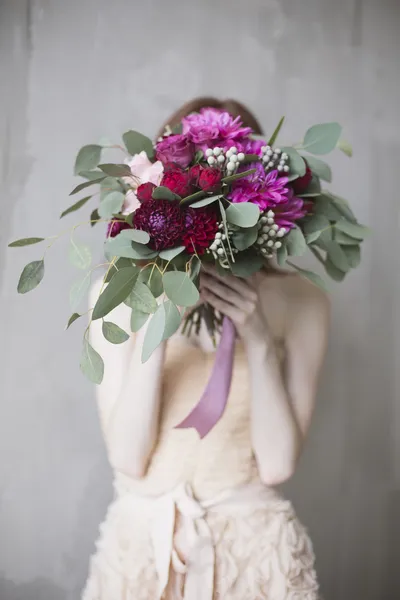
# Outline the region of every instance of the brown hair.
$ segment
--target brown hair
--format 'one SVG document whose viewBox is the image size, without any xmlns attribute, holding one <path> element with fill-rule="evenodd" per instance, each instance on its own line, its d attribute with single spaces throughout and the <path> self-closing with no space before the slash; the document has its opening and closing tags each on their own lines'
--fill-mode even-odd
<svg viewBox="0 0 400 600">
<path fill-rule="evenodd" d="M 256 118 L 247 107 L 235 100 L 230 99 L 222 100 L 212 97 L 198 97 L 186 103 L 175 112 L 170 117 L 164 124 L 160 130 L 157 137 L 163 134 L 166 126 L 174 127 L 180 123 L 182 119 L 191 113 L 197 112 L 202 108 L 209 107 L 224 110 L 228 112 L 234 117 L 240 116 L 244 126 L 251 127 L 255 134 L 263 135 L 263 132 L 261 126 Z"/>
</svg>

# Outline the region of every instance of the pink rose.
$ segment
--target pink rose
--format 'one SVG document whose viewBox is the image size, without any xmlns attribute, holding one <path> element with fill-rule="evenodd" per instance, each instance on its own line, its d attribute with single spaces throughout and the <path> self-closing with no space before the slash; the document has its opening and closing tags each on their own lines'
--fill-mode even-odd
<svg viewBox="0 0 400 600">
<path fill-rule="evenodd" d="M 192 142 L 184 135 L 178 134 L 180 135 L 171 135 L 166 137 L 157 144 L 156 149 L 156 153 L 157 159 L 165 163 L 173 162 L 183 168 L 186 168 L 192 160 L 195 152 Z"/>
<path fill-rule="evenodd" d="M 126 194 L 122 212 L 125 214 L 129 214 L 137 209 L 140 205 L 136 192 L 137 188 L 144 183 L 151 183 L 157 186 L 160 184 L 164 171 L 163 164 L 159 161 L 152 163 L 148 158 L 147 153 L 143 151 L 135 155 L 131 159 L 125 161 L 130 168 L 132 175 L 131 177 L 123 177 L 124 180 L 131 188 Z"/>
</svg>

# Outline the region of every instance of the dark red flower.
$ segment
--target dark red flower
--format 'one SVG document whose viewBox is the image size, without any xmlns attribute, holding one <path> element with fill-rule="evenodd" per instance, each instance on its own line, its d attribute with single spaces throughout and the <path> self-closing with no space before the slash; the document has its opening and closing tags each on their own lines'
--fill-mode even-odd
<svg viewBox="0 0 400 600">
<path fill-rule="evenodd" d="M 107 230 L 107 237 L 114 237 L 118 235 L 122 230 L 131 228 L 131 226 L 127 223 L 123 221 L 113 220 L 108 223 Z"/>
<path fill-rule="evenodd" d="M 136 195 L 138 199 L 141 203 L 150 200 L 152 197 L 152 193 L 154 189 L 156 186 L 155 184 L 150 182 L 146 182 L 138 186 L 137 190 L 136 191 Z"/>
<path fill-rule="evenodd" d="M 189 172 L 190 182 L 191 180 L 192 185 L 198 187 L 199 183 L 199 178 L 201 171 L 202 173 L 203 167 L 199 164 L 197 164 L 192 167 L 191 168 Z"/>
<path fill-rule="evenodd" d="M 177 167 L 168 170 L 164 175 L 160 185 L 166 187 L 183 198 L 184 197 L 190 195 L 191 191 L 191 187 L 189 175 L 189 172 L 183 170 Z"/>
<path fill-rule="evenodd" d="M 145 231 L 150 235 L 150 239 L 149 246 L 157 250 L 161 250 L 175 246 L 181 239 L 184 232 L 184 214 L 181 210 L 178 202 L 173 202 L 166 200 L 157 200 L 151 199 L 142 203 L 140 207 L 135 211 L 133 224 L 135 228 Z"/>
<path fill-rule="evenodd" d="M 198 179 L 198 186 L 204 191 L 210 192 L 215 191 L 218 187 L 222 178 L 222 173 L 219 169 L 215 169 L 210 167 L 204 167 L 200 172 Z"/>
<path fill-rule="evenodd" d="M 298 178 L 292 182 L 292 186 L 294 191 L 297 195 L 305 192 L 310 184 L 312 177 L 312 172 L 308 165 L 306 160 L 303 159 L 306 165 L 306 171 L 304 175 Z"/>
<path fill-rule="evenodd" d="M 194 209 L 189 207 L 185 212 L 184 220 L 185 230 L 183 237 L 183 242 L 188 253 L 192 254 L 196 252 L 199 255 L 203 255 L 205 251 L 212 243 L 218 230 L 218 224 L 217 215 L 214 209 L 209 207 Z"/>
</svg>

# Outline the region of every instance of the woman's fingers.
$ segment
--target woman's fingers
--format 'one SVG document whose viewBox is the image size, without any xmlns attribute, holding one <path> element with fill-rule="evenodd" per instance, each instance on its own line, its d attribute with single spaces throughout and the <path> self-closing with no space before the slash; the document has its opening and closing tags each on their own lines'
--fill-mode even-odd
<svg viewBox="0 0 400 600">
<path fill-rule="evenodd" d="M 225 301 L 210 290 L 208 288 L 204 288 L 201 293 L 202 298 L 208 303 L 216 310 L 231 319 L 233 323 L 241 322 L 242 318 L 241 311 L 231 304 Z"/>
<path fill-rule="evenodd" d="M 230 275 L 223 276 L 219 275 L 216 269 L 207 265 L 203 267 L 204 272 L 209 276 L 220 282 L 226 287 L 236 291 L 237 292 L 246 299 L 247 299 L 253 302 L 257 301 L 257 293 L 251 285 L 249 281 Z"/>
<path fill-rule="evenodd" d="M 208 289 L 213 293 L 220 298 L 233 305 L 239 307 L 243 304 L 244 298 L 237 292 L 228 287 L 214 278 L 204 274 L 203 273 L 200 284 L 201 289 Z"/>
</svg>

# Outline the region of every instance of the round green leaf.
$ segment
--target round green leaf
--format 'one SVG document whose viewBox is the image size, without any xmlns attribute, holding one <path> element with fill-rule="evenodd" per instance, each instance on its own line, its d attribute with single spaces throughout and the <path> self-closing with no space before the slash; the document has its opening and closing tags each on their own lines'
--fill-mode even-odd
<svg viewBox="0 0 400 600">
<path fill-rule="evenodd" d="M 90 286 L 91 279 L 91 275 L 90 270 L 84 278 L 80 280 L 73 283 L 71 287 L 69 297 L 71 310 L 76 311 L 79 307 L 84 298 L 88 294 Z"/>
<path fill-rule="evenodd" d="M 17 289 L 19 293 L 23 294 L 28 292 L 32 290 L 39 285 L 42 280 L 44 276 L 44 260 L 37 260 L 39 261 L 34 261 L 26 265 L 23 270 L 20 277 Z"/>
<path fill-rule="evenodd" d="M 102 331 L 105 338 L 108 342 L 115 344 L 120 344 L 126 342 L 130 336 L 122 329 L 117 325 L 109 321 L 103 321 L 102 327 Z"/>
<path fill-rule="evenodd" d="M 232 204 L 226 209 L 226 215 L 228 222 L 234 225 L 245 228 L 254 227 L 252 226 L 256 225 L 259 219 L 260 213 L 259 207 L 255 204 L 248 202 Z"/>
<path fill-rule="evenodd" d="M 179 328 L 182 320 L 181 315 L 177 307 L 169 300 L 164 302 L 165 318 L 165 327 L 163 337 L 164 340 L 169 339 Z"/>
<path fill-rule="evenodd" d="M 149 322 L 143 343 L 142 352 L 142 361 L 143 363 L 147 361 L 158 346 L 162 342 L 165 328 L 165 318 L 166 320 L 164 305 L 161 303 Z"/>
<path fill-rule="evenodd" d="M 246 278 L 252 275 L 260 270 L 264 264 L 265 260 L 260 256 L 253 251 L 248 250 L 240 253 L 235 256 L 235 263 L 232 264 L 232 273 L 239 277 Z"/>
<path fill-rule="evenodd" d="M 357 240 L 356 238 L 349 236 L 341 231 L 334 228 L 333 233 L 334 231 L 334 240 L 338 243 L 343 246 L 352 246 L 361 241 L 362 240 Z"/>
<path fill-rule="evenodd" d="M 135 267 L 126 267 L 115 273 L 98 299 L 93 310 L 92 318 L 95 320 L 105 316 L 125 300 L 132 290 L 136 282 L 138 275 L 138 269 Z"/>
<path fill-rule="evenodd" d="M 294 227 L 286 237 L 286 246 L 289 256 L 302 256 L 305 252 L 307 248 L 306 241 L 302 232 L 299 227 Z"/>
<path fill-rule="evenodd" d="M 323 161 L 312 156 L 307 156 L 306 159 L 308 164 L 314 175 L 323 180 L 327 182 L 332 182 L 332 173 L 331 169 L 329 165 Z"/>
<path fill-rule="evenodd" d="M 147 285 L 140 281 L 137 281 L 133 289 L 125 301 L 125 304 L 132 308 L 136 308 L 142 312 L 151 314 L 155 312 L 157 308 L 157 302 Z"/>
<path fill-rule="evenodd" d="M 349 264 L 345 253 L 339 244 L 333 241 L 324 244 L 324 248 L 327 253 L 327 257 L 332 263 L 335 267 L 345 273 L 349 270 Z"/>
<path fill-rule="evenodd" d="M 104 363 L 101 357 L 94 349 L 88 341 L 84 338 L 80 366 L 81 370 L 86 377 L 92 382 L 96 384 L 100 384 L 102 382 L 104 374 Z"/>
<path fill-rule="evenodd" d="M 150 237 L 148 233 L 145 231 L 134 229 L 125 229 L 120 232 L 120 235 L 125 238 L 127 238 L 140 244 L 146 244 L 150 241 Z"/>
<path fill-rule="evenodd" d="M 122 164 L 106 163 L 108 164 L 102 164 L 98 165 L 100 170 L 107 175 L 113 177 L 123 177 L 127 176 L 128 177 L 132 175 L 131 171 L 128 165 Z"/>
<path fill-rule="evenodd" d="M 289 162 L 290 174 L 294 174 L 301 177 L 305 174 L 306 170 L 306 165 L 304 160 L 302 156 L 298 153 L 296 149 L 292 147 L 282 147 L 282 151 L 289 155 Z"/>
<path fill-rule="evenodd" d="M 7 247 L 21 247 L 36 244 L 42 242 L 46 238 L 33 237 L 29 237 L 31 238 L 26 238 L 20 239 L 10 243 Z"/>
<path fill-rule="evenodd" d="M 327 273 L 333 280 L 339 282 L 343 281 L 346 275 L 346 273 L 337 268 L 328 257 L 327 258 L 324 263 L 324 266 Z"/>
<path fill-rule="evenodd" d="M 185 246 L 180 246 L 178 247 L 169 249 L 161 251 L 159 255 L 161 259 L 168 261 L 170 261 L 180 254 L 185 250 Z"/>
<path fill-rule="evenodd" d="M 193 306 L 199 299 L 199 294 L 198 290 L 187 274 L 179 271 L 172 271 L 164 274 L 163 281 L 164 290 L 168 298 L 177 306 Z"/>
<path fill-rule="evenodd" d="M 281 247 L 278 249 L 276 254 L 277 258 L 278 265 L 282 267 L 285 266 L 288 256 L 286 245 L 283 243 Z"/>
<path fill-rule="evenodd" d="M 347 261 L 351 268 L 356 268 L 359 266 L 361 259 L 361 253 L 360 246 L 358 245 L 346 245 L 341 248 L 346 256 L 347 260 Z"/>
<path fill-rule="evenodd" d="M 73 195 L 81 191 L 86 188 L 101 182 L 106 178 L 102 177 L 95 180 L 92 180 L 84 182 L 75 187 L 69 195 Z"/>
<path fill-rule="evenodd" d="M 124 203 L 125 197 L 121 192 L 117 191 L 112 191 L 107 194 L 103 198 L 99 205 L 98 210 L 100 217 L 105 218 L 111 218 L 115 214 L 119 213 Z"/>
<path fill-rule="evenodd" d="M 257 225 L 253 226 L 253 227 L 238 231 L 233 235 L 233 243 L 236 248 L 241 251 L 245 250 L 254 245 L 258 237 L 258 229 Z"/>
<path fill-rule="evenodd" d="M 131 330 L 134 333 L 138 332 L 145 324 L 150 316 L 149 313 L 146 313 L 142 312 L 136 308 L 132 309 L 132 310 L 130 322 Z"/>
<path fill-rule="evenodd" d="M 162 274 L 158 268 L 154 267 L 154 265 L 148 265 L 141 270 L 139 274 L 138 280 L 147 285 L 155 298 L 158 298 L 163 292 Z"/>
<path fill-rule="evenodd" d="M 92 144 L 93 145 L 87 145 L 81 148 L 78 153 L 75 163 L 74 172 L 77 175 L 81 173 L 81 171 L 89 171 L 93 169 L 97 166 L 100 161 L 102 148 L 101 146 Z"/>
<path fill-rule="evenodd" d="M 134 155 L 140 153 L 141 151 L 145 151 L 148 157 L 152 158 L 154 154 L 154 150 L 152 141 L 149 138 L 138 132 L 133 130 L 130 130 L 123 134 L 123 140 L 126 147 L 130 155 Z"/>
<path fill-rule="evenodd" d="M 90 249 L 88 246 L 79 244 L 75 242 L 75 241 L 72 237 L 70 241 L 69 254 L 69 259 L 73 265 L 80 269 L 86 269 L 90 267 L 92 258 Z"/>
<path fill-rule="evenodd" d="M 200 208 L 211 204 L 223 197 L 220 195 L 215 195 L 213 196 L 207 197 L 190 205 L 192 209 L 193 208 Z"/>
<path fill-rule="evenodd" d="M 78 313 L 74 312 L 69 319 L 65 328 L 66 329 L 68 329 L 72 324 L 73 323 L 82 316 Z"/>
<path fill-rule="evenodd" d="M 359 224 L 349 222 L 344 219 L 342 219 L 335 224 L 336 228 L 344 233 L 349 236 L 354 238 L 358 240 L 364 240 L 368 236 L 369 232 L 368 228 Z"/>
<path fill-rule="evenodd" d="M 305 135 L 302 148 L 313 154 L 323 155 L 328 153 L 335 149 L 339 140 L 341 134 L 342 128 L 339 124 L 335 122 L 327 123 L 315 125 L 309 128 Z"/>
<path fill-rule="evenodd" d="M 328 290 L 325 282 L 318 274 L 308 270 L 303 269 L 291 263 L 288 263 L 299 272 L 300 276 L 304 277 L 305 278 L 325 292 L 329 291 Z"/>
<path fill-rule="evenodd" d="M 108 256 L 114 256 L 135 259 L 135 260 L 150 259 L 157 256 L 157 252 L 156 252 L 144 245 L 132 241 L 128 238 L 119 234 L 118 236 L 108 239 L 105 244 L 105 250 Z"/>
<path fill-rule="evenodd" d="M 155 188 L 154 189 L 152 193 L 152 197 L 157 200 L 163 200 L 163 199 L 171 201 L 179 200 L 182 198 L 181 197 L 168 188 L 163 186 L 159 186 Z"/>
</svg>

